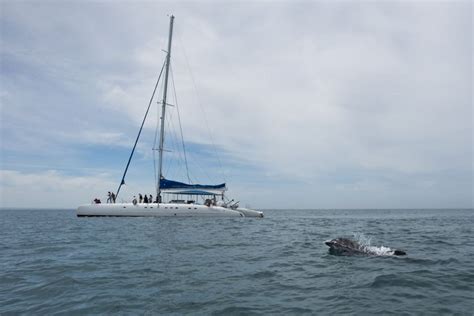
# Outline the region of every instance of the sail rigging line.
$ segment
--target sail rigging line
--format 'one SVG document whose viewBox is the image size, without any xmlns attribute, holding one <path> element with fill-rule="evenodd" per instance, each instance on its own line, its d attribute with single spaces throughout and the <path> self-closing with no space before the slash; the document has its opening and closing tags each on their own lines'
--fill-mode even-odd
<svg viewBox="0 0 474 316">
<path fill-rule="evenodd" d="M 175 122 L 172 118 L 174 117 L 174 112 L 168 111 L 167 114 L 167 127 L 169 131 L 170 148 L 172 148 L 175 155 L 172 155 L 173 159 L 165 166 L 166 170 L 165 174 L 171 177 L 171 173 L 167 174 L 172 170 L 175 171 L 176 176 L 179 177 L 183 176 L 188 178 L 192 181 L 190 177 L 189 167 L 187 159 L 184 155 L 182 148 L 182 137 L 178 140 L 179 137 Z M 173 168 L 174 165 L 177 168 Z M 184 170 L 184 173 L 180 173 Z"/>
<path fill-rule="evenodd" d="M 170 159 L 169 163 L 164 165 L 164 170 L 163 174 L 166 174 L 167 176 L 171 176 L 170 174 L 173 169 L 173 165 L 176 165 L 176 157 L 178 161 L 178 166 L 182 161 L 184 164 L 184 160 L 181 157 L 181 153 L 179 149 L 178 141 L 176 135 L 176 130 L 174 126 L 173 119 L 173 112 L 169 111 L 166 114 L 166 128 L 168 132 L 167 142 L 168 146 L 168 151 L 176 152 L 177 154 L 174 159 Z"/>
<path fill-rule="evenodd" d="M 166 111 L 166 128 L 169 132 L 168 145 L 175 150 L 178 154 L 177 156 L 178 162 L 182 163 L 181 166 L 184 165 L 184 161 L 181 155 L 181 150 L 179 150 L 179 146 L 177 145 L 179 142 L 176 135 L 175 120 L 173 120 L 174 112 L 170 111 Z M 199 170 L 201 175 L 205 176 L 206 180 L 212 181 L 216 179 L 211 177 L 205 168 L 199 164 L 198 164 L 196 160 L 190 159 L 189 163 L 194 165 L 195 168 L 191 168 L 191 170 Z M 173 164 L 170 162 L 164 166 L 165 170 L 166 171 L 162 172 L 168 176 L 171 176 L 171 172 L 173 169 Z M 191 178 L 192 174 L 190 173 L 191 183 L 193 178 Z M 198 182 L 195 178 L 194 182 Z"/>
<path fill-rule="evenodd" d="M 200 101 L 200 100 L 197 87 L 192 70 L 191 69 L 189 61 L 187 56 L 185 47 L 181 38 L 179 30 L 177 28 L 176 33 L 179 41 L 183 49 L 182 50 L 186 63 L 193 85 L 196 96 L 197 102 L 200 108 L 203 113 L 204 120 L 211 142 L 214 153 L 216 155 L 219 165 L 219 171 L 224 180 L 224 182 L 227 182 L 226 179 L 221 160 L 217 150 L 216 147 L 213 136 L 211 132 L 207 118 L 206 112 Z"/>
<path fill-rule="evenodd" d="M 187 159 L 186 150 L 184 140 L 183 131 L 180 117 L 180 113 L 178 103 L 174 78 L 173 69 L 171 64 L 170 66 L 172 83 L 174 95 L 175 103 L 178 119 L 180 131 L 182 145 L 186 169 L 186 173 L 189 184 L 191 184 L 192 183 L 189 175 L 189 171 Z"/>
<path fill-rule="evenodd" d="M 126 166 L 122 179 L 116 193 L 116 198 L 117 196 L 118 198 L 121 187 L 125 184 L 125 178 L 131 161 L 138 142 L 140 136 L 145 122 L 151 106 L 154 96 L 156 91 L 163 72 L 166 62 L 166 60 L 162 67 L 156 83 L 146 111 L 143 119 L 136 139 L 131 153 Z"/>
<path fill-rule="evenodd" d="M 176 169 L 180 168 L 172 168 L 175 166 L 184 166 L 184 160 L 182 156 L 182 151 L 178 148 L 181 147 L 177 144 L 180 143 L 177 138 L 177 128 L 175 128 L 174 111 L 166 111 L 166 129 L 168 132 L 168 136 L 167 140 L 169 148 L 176 152 L 176 159 L 179 161 L 172 160 L 168 163 L 164 165 L 163 175 L 166 175 L 166 177 L 172 177 L 172 172 L 176 172 Z M 201 175 L 210 181 L 213 181 L 213 179 L 209 174 L 205 168 L 192 159 L 187 162 L 191 165 L 191 170 L 199 170 Z M 193 173 L 189 173 L 192 182 L 198 182 L 192 174 Z M 174 173 L 178 176 L 182 174 Z"/>
<path fill-rule="evenodd" d="M 165 143 L 169 144 L 166 146 L 170 149 L 164 151 L 171 151 L 177 154 L 171 156 L 175 158 L 170 159 L 169 163 L 164 164 L 164 169 L 162 173 L 163 175 L 167 175 L 168 177 L 172 177 L 172 171 L 179 170 L 179 166 L 186 166 L 185 162 L 181 148 L 182 144 L 178 140 L 177 132 L 175 127 L 175 123 L 173 119 L 174 115 L 174 111 L 167 111 L 166 114 L 165 124 L 165 128 L 168 132 L 167 142 L 166 140 Z M 180 175 L 178 171 L 175 175 Z M 178 166 L 178 168 L 173 168 L 174 166 Z M 171 64 L 170 66 L 170 73 L 171 71 Z M 171 106 L 170 104 L 167 105 Z"/>
<path fill-rule="evenodd" d="M 172 169 L 174 165 L 179 166 L 186 166 L 186 175 L 190 180 L 187 158 L 183 156 L 184 152 L 180 148 L 182 144 L 177 138 L 177 134 L 173 118 L 175 113 L 172 111 L 166 111 L 165 128 L 168 132 L 168 140 L 164 142 L 168 144 L 169 150 L 178 153 L 175 155 L 175 159 L 171 159 L 168 164 L 164 164 L 162 175 L 173 176 L 169 173 L 176 170 Z M 174 88 L 174 104 L 177 100 L 176 94 L 176 90 Z M 172 77 L 172 66 L 170 62 L 170 73 Z M 178 106 L 167 103 L 167 105 L 173 107 L 173 108 Z M 181 136 L 182 141 L 184 141 L 182 133 Z M 182 130 L 182 127 L 180 125 L 181 134 Z M 174 85 L 174 81 L 170 82 Z M 180 123 L 181 123 L 180 118 L 178 118 Z"/>
</svg>

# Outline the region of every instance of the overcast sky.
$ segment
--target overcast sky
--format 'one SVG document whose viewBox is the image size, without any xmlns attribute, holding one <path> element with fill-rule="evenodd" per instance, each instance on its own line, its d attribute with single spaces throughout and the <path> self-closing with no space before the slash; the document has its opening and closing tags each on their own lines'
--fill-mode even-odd
<svg viewBox="0 0 474 316">
<path fill-rule="evenodd" d="M 176 16 L 172 67 L 179 107 L 192 180 L 212 183 L 227 182 L 229 195 L 255 208 L 422 208 L 473 207 L 473 165 L 472 40 L 472 3 L 467 1 L 227 1 L 152 2 L 148 1 L 1 1 L 0 6 L 0 38 L 1 158 L 0 173 L 1 207 L 76 207 L 117 188 L 165 55 L 170 12 Z M 127 201 L 134 193 L 154 193 L 153 142 L 158 114 L 155 105 L 148 120 L 121 197 Z M 165 177 L 186 180 L 182 167 L 178 167 L 179 134 L 175 136 L 177 109 L 169 107 L 170 127 Z"/>
</svg>

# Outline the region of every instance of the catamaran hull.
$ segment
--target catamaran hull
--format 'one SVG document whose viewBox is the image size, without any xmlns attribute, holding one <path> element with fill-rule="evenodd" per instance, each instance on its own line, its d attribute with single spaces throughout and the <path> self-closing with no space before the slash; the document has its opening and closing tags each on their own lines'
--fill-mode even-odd
<svg viewBox="0 0 474 316">
<path fill-rule="evenodd" d="M 245 217 L 249 216 L 258 217 L 264 217 L 255 215 L 261 211 L 254 214 L 247 212 L 248 215 L 238 210 L 232 210 L 227 208 L 216 206 L 207 207 L 203 205 L 183 204 L 172 204 L 164 203 L 158 204 L 154 203 L 146 204 L 117 203 L 113 204 L 98 204 L 84 205 L 79 207 L 76 212 L 78 217 L 104 217 L 108 216 L 119 217 L 200 217 Z"/>
</svg>

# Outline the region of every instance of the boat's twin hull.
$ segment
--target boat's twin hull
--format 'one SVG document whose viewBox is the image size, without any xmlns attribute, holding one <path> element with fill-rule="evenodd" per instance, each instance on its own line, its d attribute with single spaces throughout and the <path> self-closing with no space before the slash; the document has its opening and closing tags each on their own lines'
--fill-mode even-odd
<svg viewBox="0 0 474 316">
<path fill-rule="evenodd" d="M 261 212 L 245 209 L 238 209 L 234 210 L 217 206 L 209 206 L 190 204 L 150 203 L 148 204 L 117 203 L 113 204 L 93 204 L 80 206 L 77 210 L 77 217 L 119 216 L 130 217 L 157 217 L 161 216 L 166 217 L 182 216 L 191 217 L 193 216 L 198 217 L 263 217 L 263 213 Z"/>
</svg>

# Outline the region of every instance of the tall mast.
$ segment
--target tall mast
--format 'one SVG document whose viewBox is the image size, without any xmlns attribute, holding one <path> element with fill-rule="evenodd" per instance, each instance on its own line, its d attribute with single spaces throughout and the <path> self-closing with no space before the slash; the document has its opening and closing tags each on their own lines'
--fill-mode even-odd
<svg viewBox="0 0 474 316">
<path fill-rule="evenodd" d="M 168 46 L 166 60 L 165 76 L 163 96 L 162 105 L 162 111 L 160 123 L 161 125 L 160 133 L 159 154 L 159 173 L 157 187 L 157 199 L 160 204 L 161 201 L 161 192 L 160 183 L 162 176 L 163 149 L 164 139 L 164 134 L 165 112 L 167 104 L 167 96 L 168 82 L 169 72 L 171 53 L 171 49 L 173 28 L 174 16 L 171 14 L 170 19 Z"/>
</svg>

